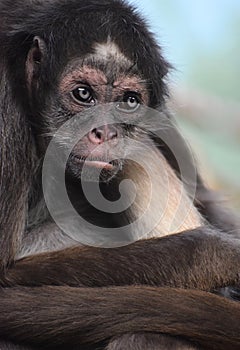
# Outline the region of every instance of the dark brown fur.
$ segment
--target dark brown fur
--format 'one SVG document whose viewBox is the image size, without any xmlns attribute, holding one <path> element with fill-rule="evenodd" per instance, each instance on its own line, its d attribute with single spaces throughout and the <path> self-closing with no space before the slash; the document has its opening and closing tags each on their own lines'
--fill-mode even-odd
<svg viewBox="0 0 240 350">
<path fill-rule="evenodd" d="M 114 84 L 126 76 L 139 91 L 139 81 L 143 79 L 143 102 L 165 113 L 165 101 L 167 90 L 164 79 L 169 67 L 141 17 L 129 6 L 119 0 L 89 1 L 62 0 L 50 1 L 13 1 L 3 0 L 0 6 L 0 71 L 1 75 L 0 114 L 1 155 L 0 162 L 0 232 L 1 284 L 3 288 L 0 293 L 0 349 L 25 349 L 24 345 L 34 347 L 91 350 L 104 348 L 108 350 L 203 349 L 240 349 L 240 307 L 238 303 L 210 293 L 220 288 L 239 285 L 240 255 L 239 231 L 232 216 L 222 211 L 216 204 L 216 198 L 205 188 L 199 176 L 195 206 L 207 221 L 204 226 L 166 237 L 143 240 L 120 248 L 104 249 L 78 246 L 55 226 L 42 203 L 41 180 L 41 164 L 49 139 L 42 137 L 44 133 L 52 134 L 66 120 L 80 111 L 64 91 L 59 87 L 68 85 L 70 77 L 63 74 L 73 71 L 72 59 L 81 59 L 87 55 L 90 60 L 94 43 L 107 42 L 111 30 L 111 38 L 127 57 L 118 56 L 118 65 L 113 59 L 104 63 L 103 72 L 113 92 L 101 85 L 102 103 L 111 102 L 114 95 Z M 175 159 L 161 140 L 154 140 L 156 149 L 160 149 L 177 174 L 178 169 Z M 94 220 L 109 223 L 109 216 L 89 211 Z M 168 132 L 181 145 L 171 124 Z M 98 72 L 102 64 L 101 55 L 93 69 Z M 70 181 L 69 192 L 76 193 L 75 185 Z M 129 75 L 129 63 L 134 63 L 133 75 Z M 117 90 L 119 95 L 127 83 L 123 79 L 124 84 Z M 116 224 L 111 216 L 110 228 Z M 84 142 L 84 151 L 91 145 Z M 80 152 L 81 142 L 74 151 Z M 93 24 L 100 29 L 94 32 Z M 139 131 L 134 135 L 142 137 Z"/>
<path fill-rule="evenodd" d="M 21 285 L 30 287 L 14 287 L 2 292 L 0 310 L 0 331 L 11 339 L 47 347 L 53 344 L 77 347 L 80 343 L 82 348 L 94 348 L 93 344 L 104 344 L 109 338 L 118 336 L 124 333 L 147 332 L 161 332 L 177 336 L 181 336 L 198 343 L 205 349 L 237 349 L 239 345 L 239 323 L 237 319 L 240 306 L 234 302 L 205 292 L 194 290 L 196 288 L 209 291 L 219 287 L 239 282 L 238 269 L 240 261 L 239 242 L 221 234 L 217 235 L 205 228 L 180 235 L 138 242 L 128 246 L 114 249 L 74 248 L 59 252 L 30 257 L 18 262 L 8 273 L 5 285 Z M 132 345 L 127 345 L 126 338 L 119 340 L 120 350 L 123 343 L 128 349 L 135 349 Z M 142 343 L 143 336 L 138 339 L 135 335 L 136 350 Z M 179 340 L 175 339 L 175 348 L 186 348 Z M 156 347 L 161 341 L 155 336 L 152 340 Z M 45 284 L 56 285 L 52 287 L 37 287 Z M 125 287 L 124 285 L 141 284 L 141 287 L 133 286 Z M 113 343 L 113 350 L 118 344 L 116 339 Z M 151 288 L 142 286 L 145 284 L 155 286 Z M 183 287 L 193 290 L 174 289 Z M 67 284 L 71 287 L 59 287 Z"/>
</svg>

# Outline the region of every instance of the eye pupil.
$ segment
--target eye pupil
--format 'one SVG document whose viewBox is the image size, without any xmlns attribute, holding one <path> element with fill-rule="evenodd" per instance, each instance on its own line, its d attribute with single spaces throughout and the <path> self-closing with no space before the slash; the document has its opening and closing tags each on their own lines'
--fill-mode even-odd
<svg viewBox="0 0 240 350">
<path fill-rule="evenodd" d="M 129 100 L 130 105 L 131 104 L 135 104 L 136 102 L 136 101 L 135 97 L 130 97 Z"/>
<path fill-rule="evenodd" d="M 128 96 L 126 99 L 127 106 L 129 109 L 130 110 L 134 110 L 138 107 L 140 103 L 139 104 L 139 99 L 135 96 Z"/>
<path fill-rule="evenodd" d="M 78 88 L 79 92 L 79 96 L 84 99 L 87 100 L 88 100 L 91 95 L 90 91 L 88 89 L 84 88 Z"/>
<path fill-rule="evenodd" d="M 83 95 L 88 95 L 88 91 L 85 89 L 83 89 L 82 92 Z M 80 91 L 81 91 L 81 90 L 80 89 Z"/>
</svg>

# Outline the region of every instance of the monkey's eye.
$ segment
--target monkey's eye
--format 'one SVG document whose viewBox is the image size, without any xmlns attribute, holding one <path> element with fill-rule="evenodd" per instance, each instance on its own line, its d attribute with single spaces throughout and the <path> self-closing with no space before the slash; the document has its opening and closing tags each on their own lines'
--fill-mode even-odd
<svg viewBox="0 0 240 350">
<path fill-rule="evenodd" d="M 87 87 L 82 86 L 84 87 L 79 87 L 75 89 L 71 92 L 71 94 L 75 100 L 79 103 L 79 102 L 83 104 L 95 104 L 95 100 L 93 96 L 93 93 L 91 88 L 86 86 Z"/>
<path fill-rule="evenodd" d="M 116 108 L 124 112 L 129 113 L 135 112 L 139 107 L 141 103 L 141 99 L 139 95 L 137 93 L 133 92 L 127 92 L 124 96 L 122 102 L 118 103 Z"/>
</svg>

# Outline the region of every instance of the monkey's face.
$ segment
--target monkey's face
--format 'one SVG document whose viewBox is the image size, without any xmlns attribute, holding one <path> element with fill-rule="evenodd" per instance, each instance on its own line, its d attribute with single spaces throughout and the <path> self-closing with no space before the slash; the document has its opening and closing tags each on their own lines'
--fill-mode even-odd
<svg viewBox="0 0 240 350">
<path fill-rule="evenodd" d="M 81 177 L 83 165 L 89 173 L 95 170 L 103 169 L 102 178 L 110 178 L 122 168 L 122 160 L 125 156 L 126 140 L 137 137 L 136 129 L 134 123 L 142 112 L 141 106 L 148 106 L 150 98 L 148 88 L 148 82 L 138 68 L 137 64 L 127 57 L 114 42 L 109 39 L 102 43 L 94 43 L 89 54 L 75 56 L 66 60 L 67 64 L 59 72 L 56 85 L 50 84 L 51 88 L 44 101 L 45 107 L 41 109 L 41 114 L 44 114 L 45 126 L 44 134 L 52 135 L 70 119 L 77 118 L 80 124 L 79 133 L 75 143 L 71 148 L 71 152 L 67 164 L 67 173 L 76 178 Z M 47 55 L 44 41 L 36 36 L 33 46 L 28 55 L 26 66 L 27 81 L 29 89 L 34 89 L 33 96 L 39 96 L 44 89 L 41 85 L 41 79 L 37 79 L 41 74 L 41 65 Z M 73 135 L 65 133 L 59 143 L 67 147 L 72 141 Z M 42 146 L 43 152 L 46 148 L 47 142 Z"/>
<path fill-rule="evenodd" d="M 91 179 L 91 172 L 97 169 L 103 169 L 101 177 L 105 179 L 110 178 L 118 172 L 122 167 L 122 161 L 126 144 L 126 140 L 133 136 L 134 122 L 138 117 L 142 105 L 148 105 L 148 94 L 147 83 L 138 71 L 136 66 L 123 55 L 114 43 L 108 42 L 107 43 L 94 45 L 94 53 L 82 58 L 76 58 L 70 61 L 59 78 L 58 96 L 52 100 L 57 102 L 58 115 L 53 117 L 61 124 L 69 118 L 79 115 L 79 122 L 82 126 L 81 130 L 85 130 L 81 136 L 79 133 L 79 138 L 72 150 L 67 165 L 67 172 L 77 178 L 81 176 L 83 165 L 87 170 L 88 174 Z M 69 142 L 68 141 L 65 134 L 65 142 Z"/>
</svg>

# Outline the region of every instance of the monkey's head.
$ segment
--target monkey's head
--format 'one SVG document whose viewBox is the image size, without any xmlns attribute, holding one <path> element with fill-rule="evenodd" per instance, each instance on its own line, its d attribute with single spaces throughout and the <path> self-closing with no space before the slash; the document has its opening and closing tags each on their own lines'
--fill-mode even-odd
<svg viewBox="0 0 240 350">
<path fill-rule="evenodd" d="M 98 3 L 94 1 L 63 0 L 58 2 L 32 2 L 28 12 L 21 13 L 21 5 L 17 9 L 20 19 L 18 25 L 14 27 L 8 36 L 4 38 L 11 45 L 5 45 L 8 51 L 10 75 L 15 76 L 13 88 L 14 92 L 24 109 L 28 111 L 29 118 L 32 128 L 36 130 L 36 138 L 41 149 L 40 153 L 44 153 L 49 140 L 46 136 L 53 135 L 55 131 L 71 118 L 82 113 L 91 117 L 91 107 L 100 107 L 97 121 L 93 118 L 88 130 L 76 144 L 70 156 L 68 164 L 68 171 L 76 176 L 83 163 L 90 167 L 101 167 L 110 172 L 115 168 L 113 160 L 123 146 L 122 139 L 131 133 L 136 136 L 130 126 L 138 115 L 141 106 L 148 106 L 154 108 L 164 105 L 164 101 L 167 91 L 164 80 L 170 65 L 162 58 L 161 50 L 149 31 L 144 21 L 132 6 L 121 0 L 105 0 Z M 113 103 L 115 112 L 124 115 L 124 123 L 108 123 L 109 117 L 113 111 Z M 4 25 L 11 28 L 11 22 Z"/>
</svg>

